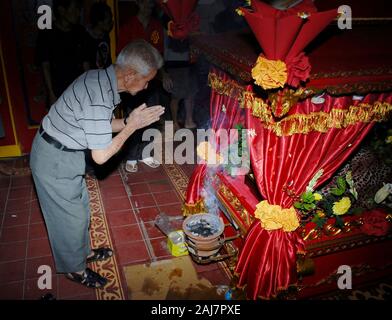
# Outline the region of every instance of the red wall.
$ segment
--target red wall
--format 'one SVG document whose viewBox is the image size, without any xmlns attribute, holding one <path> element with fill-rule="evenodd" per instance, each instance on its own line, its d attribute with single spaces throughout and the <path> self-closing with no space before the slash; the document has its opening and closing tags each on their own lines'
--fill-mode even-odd
<svg viewBox="0 0 392 320">
<path fill-rule="evenodd" d="M 37 130 L 33 128 L 29 129 L 29 125 L 26 114 L 20 75 L 20 68 L 23 68 L 18 63 L 17 59 L 16 36 L 14 28 L 12 12 L 13 12 L 11 0 L 7 0 L 3 1 L 0 1 L 0 10 L 1 14 L 0 25 L 0 36 L 5 64 L 5 68 L 11 101 L 12 111 L 15 123 L 18 140 L 21 145 L 22 153 L 28 153 L 31 148 L 32 140 Z M 8 145 L 11 140 L 14 145 L 13 134 L 9 116 L 4 118 L 6 133 L 6 138 L 4 138 L 0 141 L 0 145 Z M 5 88 L 3 83 L 0 90 L 3 92 Z M 3 100 L 7 101 L 6 95 L 4 93 Z M 8 112 L 4 110 L 2 105 L 2 114 Z"/>
</svg>

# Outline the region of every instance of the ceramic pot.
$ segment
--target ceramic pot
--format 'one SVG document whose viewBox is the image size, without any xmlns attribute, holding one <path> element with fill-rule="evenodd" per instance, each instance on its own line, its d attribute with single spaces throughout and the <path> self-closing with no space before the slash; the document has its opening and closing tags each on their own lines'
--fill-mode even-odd
<svg viewBox="0 0 392 320">
<path fill-rule="evenodd" d="M 222 234 L 224 230 L 224 224 L 222 219 L 216 215 L 205 213 L 192 215 L 186 218 L 183 223 L 183 230 L 187 239 L 188 249 L 190 253 L 201 257 L 208 257 L 217 254 L 221 247 L 224 241 L 222 239 Z"/>
</svg>

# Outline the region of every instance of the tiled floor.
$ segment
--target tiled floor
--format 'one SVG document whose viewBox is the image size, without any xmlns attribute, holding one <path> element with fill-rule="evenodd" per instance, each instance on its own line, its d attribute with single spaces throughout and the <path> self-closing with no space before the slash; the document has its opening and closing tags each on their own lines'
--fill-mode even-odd
<svg viewBox="0 0 392 320">
<path fill-rule="evenodd" d="M 172 258 L 166 246 L 166 237 L 154 224 L 154 219 L 159 212 L 164 212 L 171 217 L 178 227 L 182 222 L 181 209 L 182 201 L 163 168 L 152 169 L 144 165 L 140 165 L 138 173 L 126 174 L 122 169 L 116 170 L 106 178 L 99 181 L 99 185 L 106 215 L 108 221 L 120 272 L 124 266 Z M 45 226 L 30 176 L 0 176 L 0 299 L 38 299 L 47 292 L 37 288 L 37 282 L 40 275 L 37 271 L 39 266 L 48 265 L 55 269 Z M 95 291 L 76 284 L 66 279 L 61 275 L 54 274 L 51 293 L 58 299 L 95 299 Z M 229 280 L 217 264 L 199 266 L 195 264 L 196 269 L 201 276 L 210 280 L 212 284 L 228 284 Z M 26 159 L 22 158 L 8 162 L 16 167 L 26 165 Z M 190 175 L 192 171 L 192 166 L 183 166 L 183 171 Z M 126 295 L 127 290 L 125 281 L 122 286 Z"/>
</svg>

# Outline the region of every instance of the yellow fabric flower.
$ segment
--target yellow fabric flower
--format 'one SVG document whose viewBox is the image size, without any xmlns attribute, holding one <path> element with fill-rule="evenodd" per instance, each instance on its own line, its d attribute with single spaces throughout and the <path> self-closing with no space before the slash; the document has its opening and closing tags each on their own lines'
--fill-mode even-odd
<svg viewBox="0 0 392 320">
<path fill-rule="evenodd" d="M 235 8 L 236 13 L 240 16 L 244 16 L 244 14 L 241 8 L 237 8 L 236 10 Z"/>
<path fill-rule="evenodd" d="M 316 213 L 317 217 L 322 218 L 326 217 L 325 216 L 325 212 L 321 210 L 317 210 Z"/>
<path fill-rule="evenodd" d="M 150 41 L 151 39 L 152 43 L 156 44 L 158 43 L 160 38 L 159 33 L 157 30 L 154 30 L 151 35 Z"/>
<path fill-rule="evenodd" d="M 303 19 L 306 19 L 310 17 L 310 13 L 304 12 L 299 12 L 297 13 L 298 17 L 299 17 Z"/>
<path fill-rule="evenodd" d="M 267 230 L 275 230 L 282 229 L 286 232 L 290 232 L 294 231 L 299 227 L 299 223 L 297 215 L 294 206 L 288 209 L 284 209 L 277 205 L 270 205 L 267 200 L 262 201 L 256 206 L 255 217 L 259 219 L 263 228 Z"/>
<path fill-rule="evenodd" d="M 333 207 L 333 213 L 336 215 L 343 215 L 348 211 L 351 206 L 351 203 L 350 198 L 346 197 L 343 197 L 342 199 L 337 202 L 334 202 Z"/>
<path fill-rule="evenodd" d="M 172 20 L 168 22 L 167 30 L 168 34 L 169 37 L 173 37 L 173 33 L 171 31 L 172 26 L 174 23 Z"/>
<path fill-rule="evenodd" d="M 205 141 L 200 143 L 197 147 L 197 154 L 200 158 L 204 160 L 210 165 L 222 164 L 223 162 L 223 158 L 219 155 L 208 141 Z"/>
<path fill-rule="evenodd" d="M 285 63 L 279 60 L 269 60 L 261 56 L 259 56 L 256 62 L 256 64 L 253 68 L 251 72 L 252 73 L 252 77 L 257 85 L 261 86 L 264 90 L 272 89 L 280 87 L 283 87 L 287 80 L 287 68 Z"/>
<path fill-rule="evenodd" d="M 316 201 L 319 201 L 323 199 L 323 196 L 322 195 L 318 193 L 315 193 L 313 194 Z"/>
<path fill-rule="evenodd" d="M 392 135 L 388 136 L 386 139 L 386 143 L 388 144 L 392 144 Z"/>
</svg>

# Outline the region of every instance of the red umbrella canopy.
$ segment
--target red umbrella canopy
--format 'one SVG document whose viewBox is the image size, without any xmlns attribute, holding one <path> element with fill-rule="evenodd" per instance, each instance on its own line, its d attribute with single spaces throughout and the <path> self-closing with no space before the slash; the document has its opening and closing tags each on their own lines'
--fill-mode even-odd
<svg viewBox="0 0 392 320">
<path fill-rule="evenodd" d="M 166 12 L 174 22 L 178 23 L 182 23 L 186 22 L 186 21 L 194 10 L 197 4 L 198 0 L 159 0 L 161 4 Z"/>
<path fill-rule="evenodd" d="M 197 30 L 199 25 L 199 18 L 194 11 L 196 7 L 198 0 L 159 0 L 165 12 L 172 20 L 169 24 L 168 28 L 170 36 L 177 39 L 185 39 L 189 34 L 189 33 Z"/>
<path fill-rule="evenodd" d="M 256 37 L 265 54 L 266 58 L 274 60 L 286 60 L 286 58 L 292 58 L 297 55 L 337 16 L 337 10 L 335 9 L 323 12 L 317 12 L 317 9 L 311 0 L 306 0 L 291 8 L 286 10 L 278 10 L 259 0 L 253 0 L 251 4 L 252 10 L 241 8 L 244 16 Z"/>
<path fill-rule="evenodd" d="M 286 83 L 293 87 L 298 87 L 301 81 L 306 81 L 310 74 L 311 67 L 307 57 L 301 52 L 337 15 L 336 9 L 318 13 L 316 8 L 311 0 L 305 0 L 294 6 L 286 10 L 279 10 L 259 0 L 252 0 L 251 5 L 251 9 L 243 8 L 238 9 L 244 16 L 257 39 L 263 51 L 264 55 L 259 57 L 252 71 L 252 75 L 256 83 L 265 89 L 271 89 L 281 87 Z"/>
</svg>

